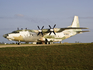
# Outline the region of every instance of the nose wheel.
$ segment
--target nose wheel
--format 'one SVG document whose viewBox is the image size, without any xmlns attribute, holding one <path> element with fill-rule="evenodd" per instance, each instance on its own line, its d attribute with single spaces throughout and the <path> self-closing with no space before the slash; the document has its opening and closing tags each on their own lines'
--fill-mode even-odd
<svg viewBox="0 0 93 70">
<path fill-rule="evenodd" d="M 17 44 L 20 45 L 21 45 L 21 42 L 19 40 Z"/>
<path fill-rule="evenodd" d="M 18 45 L 21 45 L 21 43 L 18 43 Z"/>
</svg>

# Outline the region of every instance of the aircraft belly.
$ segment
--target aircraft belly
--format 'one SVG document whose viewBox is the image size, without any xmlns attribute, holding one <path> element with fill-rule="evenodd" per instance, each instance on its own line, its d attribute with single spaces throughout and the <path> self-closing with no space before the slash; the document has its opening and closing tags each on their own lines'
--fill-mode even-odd
<svg viewBox="0 0 93 70">
<path fill-rule="evenodd" d="M 36 42 L 38 38 L 36 37 L 28 36 L 30 37 L 25 37 L 24 40 L 30 42 Z"/>
<path fill-rule="evenodd" d="M 60 33 L 56 33 L 56 35 L 47 35 L 44 37 L 48 39 L 48 41 L 59 42 L 57 41 L 62 41 L 62 39 L 64 36 L 64 35 L 61 31 Z"/>
<path fill-rule="evenodd" d="M 24 41 L 23 37 L 21 35 L 19 36 L 15 37 L 17 36 L 13 36 L 14 40 L 17 41 Z"/>
<path fill-rule="evenodd" d="M 65 34 L 64 32 L 56 33 L 56 35 L 49 35 L 51 36 L 48 35 L 44 37 L 46 38 L 50 41 L 54 41 L 55 42 L 64 40 L 70 37 L 75 35 L 75 33 L 70 33 L 66 31 L 65 30 Z"/>
</svg>

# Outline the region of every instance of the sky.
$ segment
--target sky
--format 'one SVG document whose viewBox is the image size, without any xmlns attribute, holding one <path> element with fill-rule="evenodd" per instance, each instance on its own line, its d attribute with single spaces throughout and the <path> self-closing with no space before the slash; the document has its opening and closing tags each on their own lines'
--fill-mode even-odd
<svg viewBox="0 0 93 70">
<path fill-rule="evenodd" d="M 75 43 L 77 41 L 78 43 L 78 41 L 83 43 L 87 43 L 88 41 L 88 43 L 93 42 L 93 0 L 0 0 L 0 42 L 5 42 L 9 43 L 11 42 L 4 38 L 3 39 L 3 35 L 7 33 L 9 33 L 15 30 L 17 30 L 18 26 L 21 30 L 21 28 L 26 29 L 24 28 L 33 29 L 38 29 L 37 26 L 39 25 L 40 27 L 45 26 L 44 28 L 49 28 L 48 25 L 54 26 L 52 25 L 56 24 L 56 28 L 60 28 L 70 26 L 75 15 L 79 17 L 79 22 L 81 27 L 88 27 L 90 31 L 91 32 L 88 32 L 74 36 L 65 40 L 62 41 L 64 42 Z"/>
</svg>

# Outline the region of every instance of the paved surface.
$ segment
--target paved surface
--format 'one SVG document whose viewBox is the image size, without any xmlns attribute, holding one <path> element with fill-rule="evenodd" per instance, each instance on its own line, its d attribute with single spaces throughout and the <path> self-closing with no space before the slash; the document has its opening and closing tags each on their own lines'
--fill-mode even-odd
<svg viewBox="0 0 93 70">
<path fill-rule="evenodd" d="M 0 48 L 13 47 L 21 47 L 34 46 L 48 46 L 52 45 L 50 46 L 61 45 L 74 45 L 75 43 L 72 44 L 70 43 L 66 44 L 26 44 L 16 45 L 18 44 L 10 45 L 0 45 Z M 78 43 L 77 42 L 77 44 L 78 44 Z"/>
<path fill-rule="evenodd" d="M 33 46 L 31 45 L 0 45 L 0 48 L 11 47 L 22 47 L 29 46 Z"/>
<path fill-rule="evenodd" d="M 0 45 L 0 48 L 13 47 L 21 47 L 34 46 L 49 46 L 49 44 L 37 44 L 39 45 L 35 44 L 29 44 L 27 45 Z M 56 44 L 51 44 L 54 45 Z"/>
</svg>

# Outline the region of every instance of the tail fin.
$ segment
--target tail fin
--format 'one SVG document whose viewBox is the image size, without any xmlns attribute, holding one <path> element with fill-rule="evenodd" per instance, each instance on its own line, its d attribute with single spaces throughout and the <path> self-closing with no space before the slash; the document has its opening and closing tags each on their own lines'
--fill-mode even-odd
<svg viewBox="0 0 93 70">
<path fill-rule="evenodd" d="M 78 16 L 74 16 L 74 17 L 71 27 L 80 27 L 79 22 Z"/>
<path fill-rule="evenodd" d="M 73 22 L 72 23 L 70 27 L 80 27 L 79 23 L 79 19 L 78 16 L 74 16 Z M 75 29 L 75 31 L 83 31 L 80 29 Z"/>
</svg>

